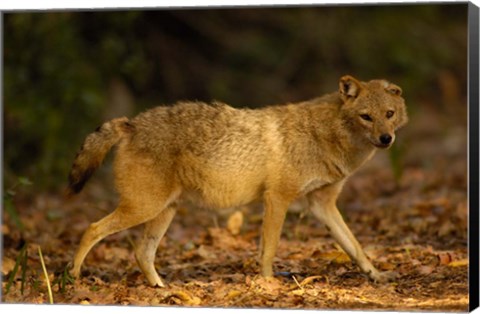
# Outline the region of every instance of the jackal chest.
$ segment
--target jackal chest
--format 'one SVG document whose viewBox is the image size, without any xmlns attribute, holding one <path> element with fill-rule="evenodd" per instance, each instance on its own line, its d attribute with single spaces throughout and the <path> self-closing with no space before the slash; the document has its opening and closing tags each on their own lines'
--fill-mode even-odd
<svg viewBox="0 0 480 314">
<path fill-rule="evenodd" d="M 316 178 L 314 178 L 306 181 L 302 187 L 300 188 L 300 192 L 299 194 L 303 196 L 311 192 L 328 184 L 330 183 L 332 183 L 325 180 Z"/>
</svg>

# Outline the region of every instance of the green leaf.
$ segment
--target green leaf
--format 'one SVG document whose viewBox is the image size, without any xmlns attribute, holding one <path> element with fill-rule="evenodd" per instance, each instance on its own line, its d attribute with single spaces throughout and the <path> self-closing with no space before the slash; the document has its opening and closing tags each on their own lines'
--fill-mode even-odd
<svg viewBox="0 0 480 314">
<path fill-rule="evenodd" d="M 5 294 L 8 294 L 10 289 L 18 270 L 19 265 L 21 264 L 23 265 L 21 266 L 26 268 L 26 249 L 28 244 L 26 242 L 20 251 L 16 259 L 16 262 L 8 280 L 5 290 Z M 23 269 L 22 272 L 22 282 L 21 291 L 23 295 L 24 280 L 25 278 L 25 269 Z"/>
<path fill-rule="evenodd" d="M 21 186 L 28 186 L 33 184 L 33 183 L 29 178 L 25 177 L 18 177 L 18 181 Z"/>
<path fill-rule="evenodd" d="M 23 231 L 24 230 L 24 226 L 18 214 L 15 206 L 11 197 L 7 196 L 5 197 L 4 198 L 4 208 L 13 221 L 17 227 L 19 229 Z"/>
</svg>

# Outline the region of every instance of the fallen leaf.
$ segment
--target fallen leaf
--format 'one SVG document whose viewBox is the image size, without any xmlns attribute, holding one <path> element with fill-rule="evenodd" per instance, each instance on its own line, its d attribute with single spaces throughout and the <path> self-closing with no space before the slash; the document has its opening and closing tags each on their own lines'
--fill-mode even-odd
<svg viewBox="0 0 480 314">
<path fill-rule="evenodd" d="M 235 298 L 243 293 L 242 291 L 236 290 L 230 290 L 226 296 L 227 299 L 231 299 Z"/>
<path fill-rule="evenodd" d="M 302 286 L 302 287 L 314 281 L 314 280 L 323 278 L 323 276 L 318 275 L 316 276 L 312 276 L 308 277 L 301 281 L 300 286 Z"/>
<path fill-rule="evenodd" d="M 410 261 L 413 266 L 416 266 L 421 265 L 421 261 L 420 261 L 417 259 L 411 259 L 411 261 Z"/>
<path fill-rule="evenodd" d="M 278 294 L 281 288 L 282 288 L 282 284 L 280 280 L 276 278 L 272 277 L 261 277 L 257 279 L 255 279 L 252 283 L 258 288 L 259 288 L 260 292 L 264 292 L 268 294 Z"/>
<path fill-rule="evenodd" d="M 236 237 L 232 236 L 231 232 L 223 228 L 209 228 L 208 230 L 209 234 L 212 238 L 214 247 L 219 247 L 225 250 L 230 249 L 236 249 L 240 248 L 245 249 L 251 245 L 241 237 Z"/>
<path fill-rule="evenodd" d="M 468 210 L 467 201 L 463 201 L 458 204 L 455 211 L 456 216 L 460 221 L 460 227 L 466 229 L 468 224 Z"/>
<path fill-rule="evenodd" d="M 337 276 L 341 276 L 347 272 L 347 269 L 343 266 L 339 267 L 335 270 L 335 275 Z"/>
<path fill-rule="evenodd" d="M 341 251 L 334 251 L 318 253 L 318 252 L 313 254 L 315 258 L 319 258 L 325 260 L 341 264 L 345 263 L 350 262 L 350 257 L 345 253 Z"/>
<path fill-rule="evenodd" d="M 447 266 L 454 267 L 468 266 L 469 264 L 469 260 L 467 259 L 463 259 L 459 260 L 450 262 Z"/>
<path fill-rule="evenodd" d="M 419 269 L 418 268 L 420 274 L 425 275 L 431 274 L 434 270 L 434 266 L 428 265 L 422 265 L 424 266 L 420 266 Z"/>
<path fill-rule="evenodd" d="M 217 255 L 213 252 L 207 249 L 206 248 L 204 245 L 200 245 L 196 252 L 199 256 L 205 259 L 216 259 L 217 257 Z"/>
<path fill-rule="evenodd" d="M 382 270 L 392 270 L 396 268 L 397 267 L 393 264 L 388 262 L 382 262 L 380 263 L 379 264 L 379 269 Z"/>
<path fill-rule="evenodd" d="M 301 252 L 292 252 L 292 253 L 288 255 L 288 259 L 291 260 L 301 260 L 305 259 L 305 253 Z"/>
<path fill-rule="evenodd" d="M 241 211 L 237 210 L 228 218 L 227 224 L 227 228 L 231 233 L 233 235 L 238 235 L 240 232 L 244 219 L 243 213 Z"/>
<path fill-rule="evenodd" d="M 5 276 L 11 272 L 14 269 L 15 265 L 15 261 L 12 259 L 4 256 L 2 259 L 2 274 Z"/>
<path fill-rule="evenodd" d="M 127 249 L 128 248 L 116 247 L 117 246 L 110 247 L 106 246 L 103 253 L 104 255 L 103 259 L 109 262 L 117 260 L 127 260 L 131 254 L 131 250 Z"/>
<path fill-rule="evenodd" d="M 449 220 L 446 220 L 440 227 L 438 230 L 438 236 L 442 237 L 448 235 L 453 231 L 456 230 L 456 226 Z"/>
<path fill-rule="evenodd" d="M 442 265 L 448 265 L 453 259 L 450 253 L 448 252 L 442 252 L 437 255 L 439 260 L 439 264 Z"/>
<path fill-rule="evenodd" d="M 201 300 L 198 297 L 190 295 L 188 292 L 180 290 L 178 290 L 173 292 L 168 296 L 171 297 L 176 297 L 188 305 L 199 305 L 201 304 Z"/>
<path fill-rule="evenodd" d="M 291 293 L 298 296 L 302 296 L 305 292 L 305 290 L 303 289 L 299 289 L 291 291 Z"/>
</svg>

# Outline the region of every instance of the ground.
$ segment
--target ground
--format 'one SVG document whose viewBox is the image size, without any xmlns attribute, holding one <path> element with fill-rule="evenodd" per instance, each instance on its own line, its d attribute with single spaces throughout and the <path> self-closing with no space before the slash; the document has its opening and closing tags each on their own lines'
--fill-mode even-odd
<svg viewBox="0 0 480 314">
<path fill-rule="evenodd" d="M 397 134 L 400 150 L 394 156 L 393 167 L 387 151 L 382 151 L 347 183 L 338 204 L 346 221 L 376 267 L 383 271 L 394 271 L 398 277 L 391 283 L 375 283 L 369 280 L 338 246 L 321 223 L 308 212 L 304 200 L 294 203 L 288 214 L 274 265 L 275 279 L 267 280 L 258 275 L 257 251 L 262 214 L 261 206 L 244 207 L 218 213 L 198 208 L 193 204 L 179 210 L 156 255 L 156 267 L 166 283 L 166 288 L 150 288 L 135 261 L 133 248 L 142 229 L 138 227 L 110 236 L 96 245 L 87 257 L 82 269 L 82 277 L 73 282 L 66 273 L 82 234 L 89 224 L 101 218 L 114 208 L 116 200 L 107 178 L 111 175 L 107 164 L 87 187 L 85 192 L 73 201 L 65 202 L 59 193 L 24 194 L 15 198 L 15 206 L 25 227 L 21 231 L 7 213 L 2 224 L 3 244 L 2 271 L 2 301 L 9 303 L 49 303 L 47 283 L 51 284 L 53 302 L 63 304 L 94 304 L 261 308 L 406 310 L 467 311 L 468 301 L 466 124 L 449 125 L 446 132 L 440 131 L 442 117 L 426 108 L 415 114 L 410 123 L 414 126 Z M 41 250 L 48 277 L 44 276 L 39 250 Z M 396 155 L 402 157 L 401 169 L 395 162 Z"/>
</svg>

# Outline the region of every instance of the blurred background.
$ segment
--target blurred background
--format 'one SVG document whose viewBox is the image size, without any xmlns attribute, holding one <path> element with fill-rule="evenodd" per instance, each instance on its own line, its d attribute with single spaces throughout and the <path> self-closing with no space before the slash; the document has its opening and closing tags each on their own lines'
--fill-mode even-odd
<svg viewBox="0 0 480 314">
<path fill-rule="evenodd" d="M 398 137 L 399 144 L 390 151 L 390 165 L 398 178 L 405 164 L 428 166 L 437 154 L 432 148 L 442 147 L 454 154 L 466 154 L 467 28 L 467 4 L 359 6 L 215 9 L 111 11 L 8 13 L 4 15 L 4 114 L 4 182 L 7 189 L 20 179 L 35 183 L 30 189 L 54 191 L 65 187 L 67 175 L 73 159 L 85 136 L 106 120 L 118 116 L 132 116 L 148 108 L 181 100 L 220 100 L 236 107 L 254 107 L 305 100 L 336 90 L 340 76 L 350 74 L 363 80 L 385 78 L 403 87 L 411 119 L 406 135 Z M 426 143 L 419 145 L 419 133 Z"/>
</svg>

